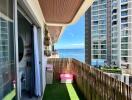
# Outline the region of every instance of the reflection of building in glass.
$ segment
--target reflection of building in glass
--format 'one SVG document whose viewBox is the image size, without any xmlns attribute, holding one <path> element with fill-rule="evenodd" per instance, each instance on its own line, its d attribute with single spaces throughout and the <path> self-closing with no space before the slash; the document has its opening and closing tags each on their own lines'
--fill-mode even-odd
<svg viewBox="0 0 132 100">
<path fill-rule="evenodd" d="M 14 42 L 13 25 L 13 1 L 11 0 L 1 0 L 0 3 L 0 100 L 2 100 L 9 92 L 13 91 L 14 87 L 13 89 L 13 79 L 14 81 L 16 77 L 15 73 L 14 54 Z"/>
<path fill-rule="evenodd" d="M 5 62 L 9 60 L 9 40 L 8 35 L 9 37 L 8 28 L 8 21 L 7 21 L 2 18 L 0 18 L 0 63 L 1 63 Z"/>
</svg>

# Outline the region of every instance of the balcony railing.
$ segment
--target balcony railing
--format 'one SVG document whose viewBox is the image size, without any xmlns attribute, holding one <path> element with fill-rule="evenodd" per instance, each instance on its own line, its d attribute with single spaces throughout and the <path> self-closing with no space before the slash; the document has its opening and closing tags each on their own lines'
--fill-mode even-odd
<svg viewBox="0 0 132 100">
<path fill-rule="evenodd" d="M 109 76 L 101 71 L 86 64 L 74 59 L 64 58 L 50 58 L 52 59 L 48 59 L 48 64 L 53 64 L 53 78 L 54 80 L 58 80 L 61 78 L 59 77 L 61 73 L 70 73 L 74 75 L 74 78 L 77 85 L 80 90 L 84 95 L 87 100 L 131 100 L 132 98 L 132 87 L 129 86 Z"/>
</svg>

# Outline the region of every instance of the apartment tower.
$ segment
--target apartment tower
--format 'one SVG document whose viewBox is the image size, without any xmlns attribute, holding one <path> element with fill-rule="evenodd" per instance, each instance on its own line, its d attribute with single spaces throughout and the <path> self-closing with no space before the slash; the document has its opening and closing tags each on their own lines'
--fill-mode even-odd
<svg viewBox="0 0 132 100">
<path fill-rule="evenodd" d="M 111 30 L 112 28 L 111 35 L 112 33 L 111 37 L 112 45 L 111 44 L 112 49 L 111 54 L 112 54 L 111 59 L 112 63 L 114 63 L 123 69 L 123 73 L 128 73 L 128 74 L 132 73 L 132 43 L 132 0 L 112 0 L 111 7 L 112 5 L 112 13 L 111 11 L 112 17 L 111 27 L 112 26 Z"/>
<path fill-rule="evenodd" d="M 99 64 L 98 60 L 99 61 L 102 60 L 106 62 L 108 63 L 106 64 L 110 64 L 111 60 L 111 0 L 95 0 L 93 4 L 90 9 L 86 12 L 85 17 L 85 55 L 86 55 L 85 59 L 86 63 L 91 64 L 91 62 L 95 62 Z"/>
</svg>

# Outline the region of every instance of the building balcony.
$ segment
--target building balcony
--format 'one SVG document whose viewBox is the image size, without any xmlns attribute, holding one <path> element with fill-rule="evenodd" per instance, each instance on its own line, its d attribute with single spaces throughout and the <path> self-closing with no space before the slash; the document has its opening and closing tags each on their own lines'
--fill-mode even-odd
<svg viewBox="0 0 132 100">
<path fill-rule="evenodd" d="M 47 64 L 52 65 L 53 67 L 53 81 L 51 84 L 47 84 L 46 87 L 44 95 L 43 100 L 53 100 L 51 99 L 58 100 L 98 100 L 131 100 L 132 98 L 132 87 L 130 87 L 127 85 L 121 82 L 116 79 L 111 77 L 105 73 L 97 69 L 90 66 L 75 59 L 63 58 L 50 58 L 49 60 L 48 58 Z M 73 76 L 73 83 L 67 84 L 61 83 L 60 80 L 60 75 L 62 74 L 72 74 Z"/>
</svg>

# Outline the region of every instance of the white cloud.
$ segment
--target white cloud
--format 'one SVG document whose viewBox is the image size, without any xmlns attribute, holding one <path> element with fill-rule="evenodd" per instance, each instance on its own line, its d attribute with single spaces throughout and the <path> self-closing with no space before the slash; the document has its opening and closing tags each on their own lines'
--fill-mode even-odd
<svg viewBox="0 0 132 100">
<path fill-rule="evenodd" d="M 74 48 L 84 48 L 84 43 L 74 43 L 76 44 L 71 44 L 71 47 Z"/>
<path fill-rule="evenodd" d="M 74 44 L 69 44 L 65 45 L 63 44 L 54 46 L 58 49 L 69 49 L 80 48 L 84 48 L 84 43 L 72 43 Z"/>
<path fill-rule="evenodd" d="M 75 44 L 71 44 L 71 45 L 76 46 L 84 46 L 84 43 L 79 43 Z"/>
</svg>

